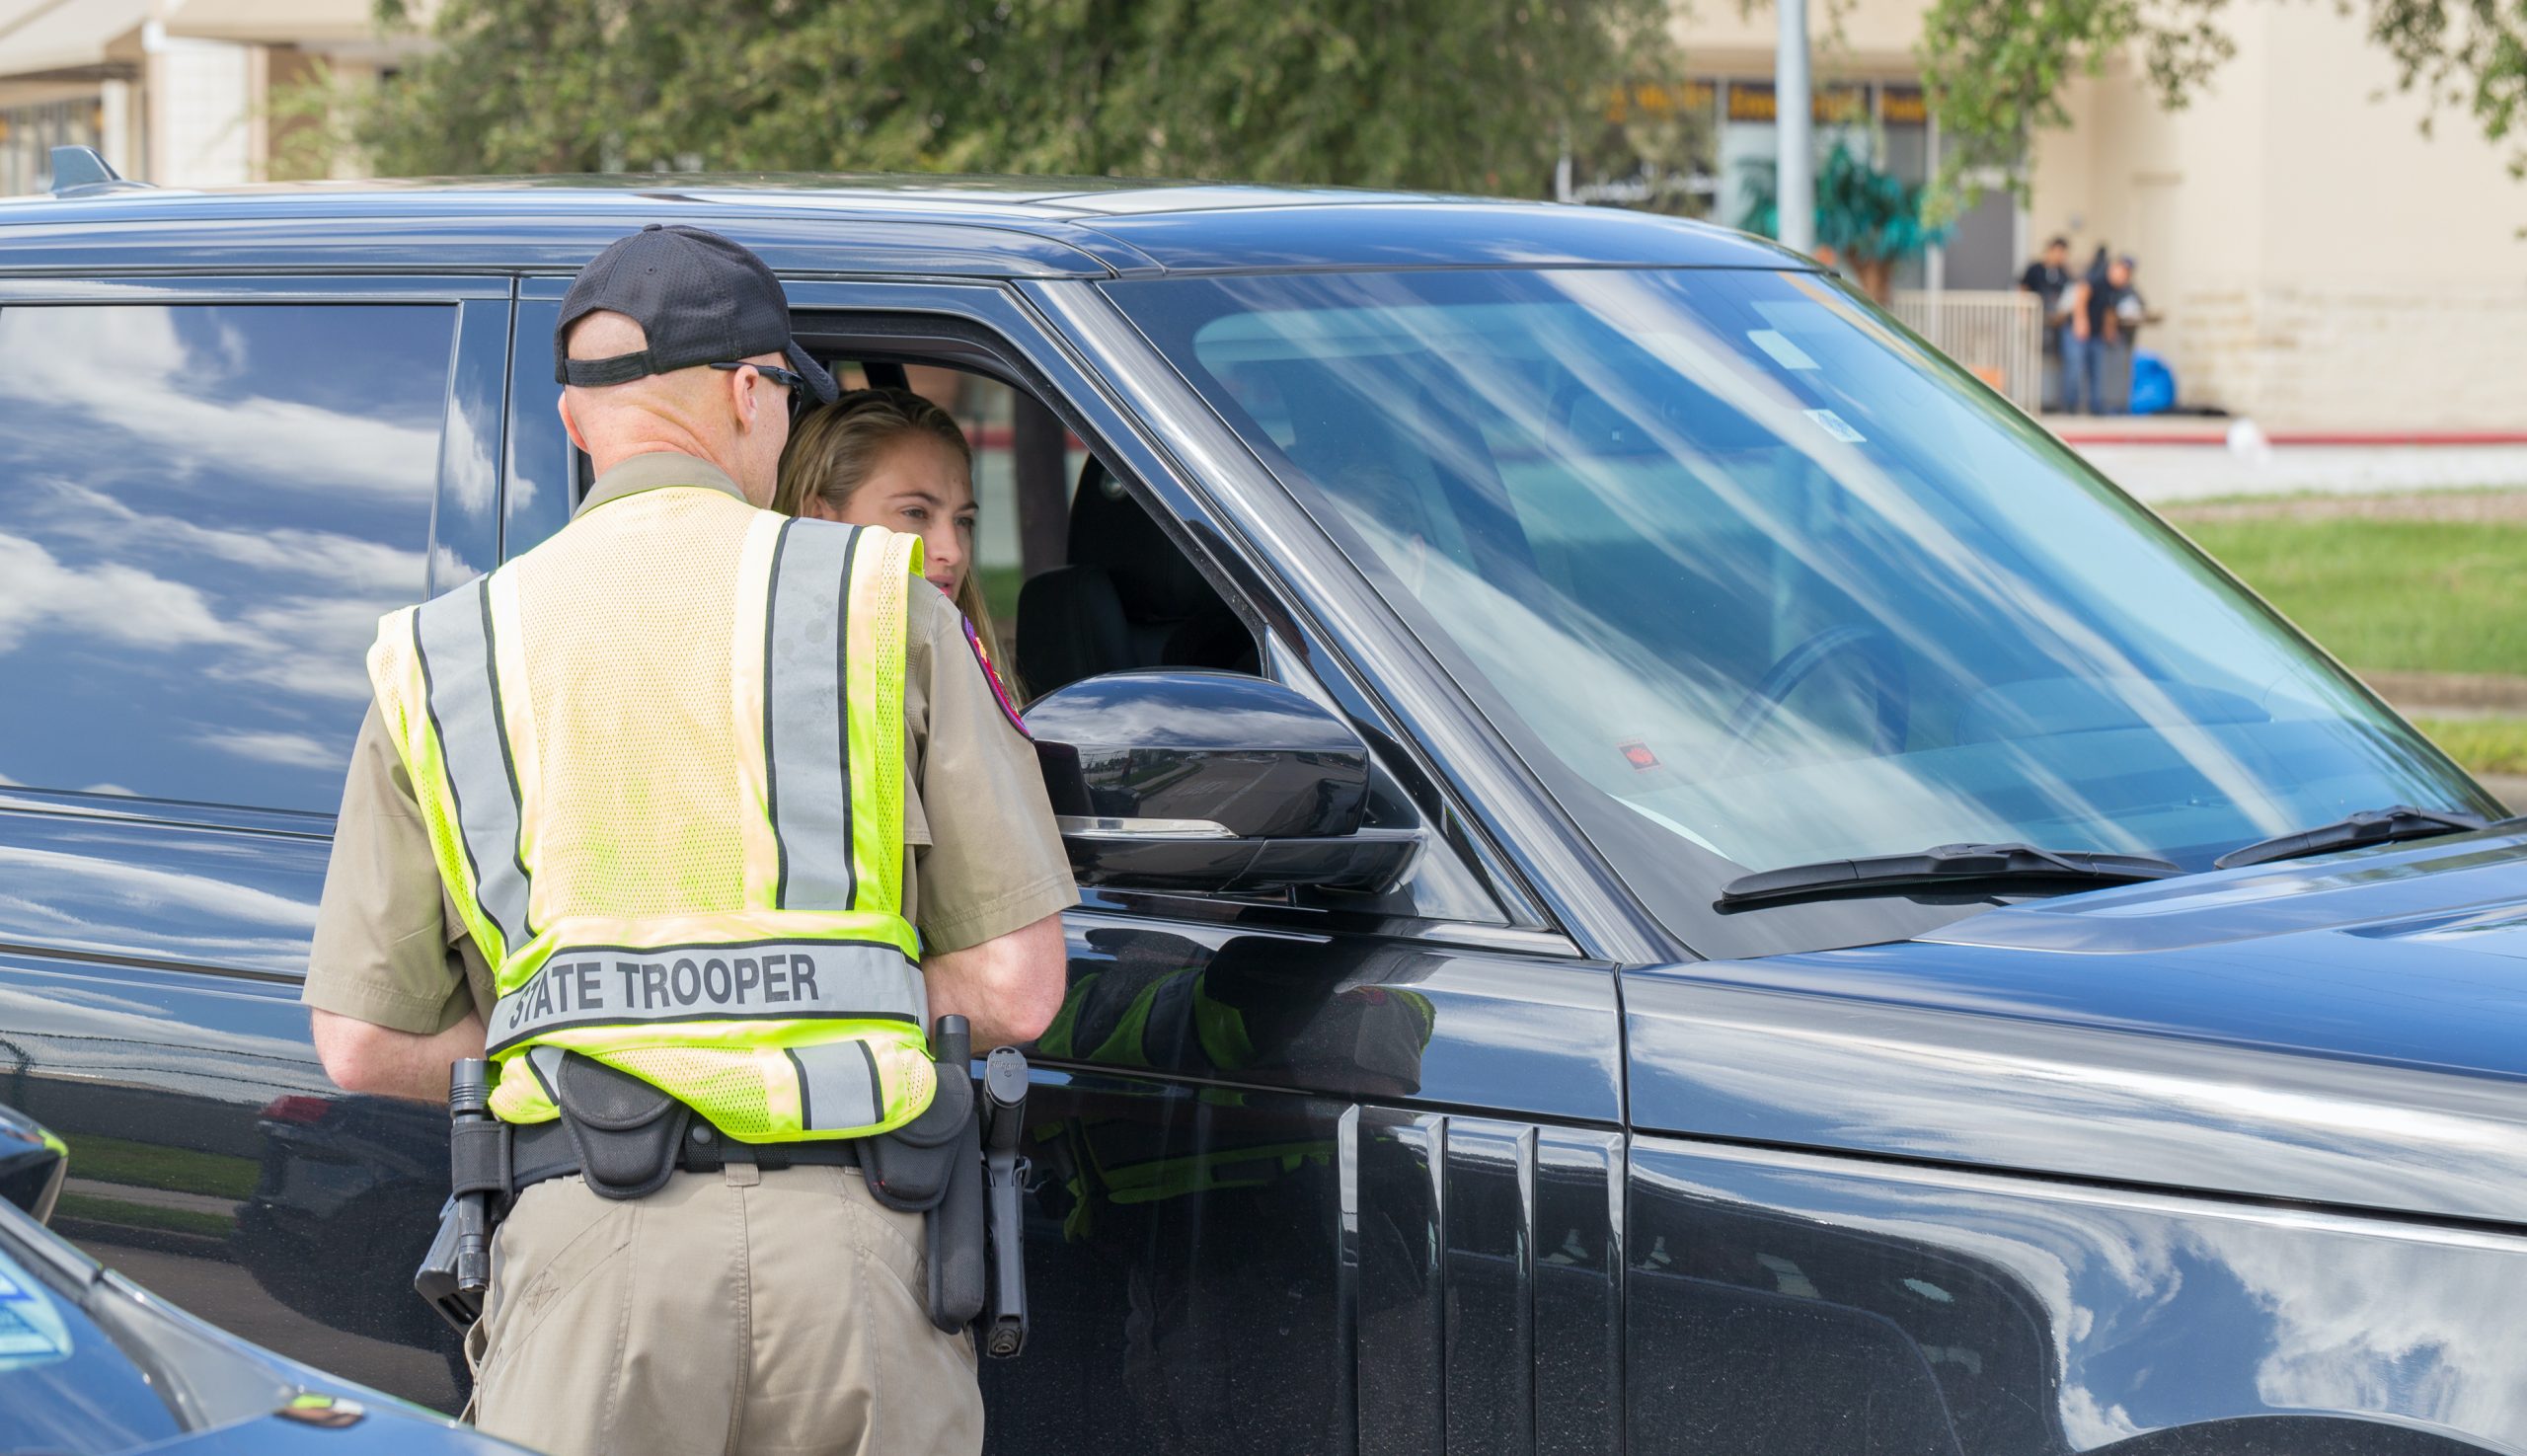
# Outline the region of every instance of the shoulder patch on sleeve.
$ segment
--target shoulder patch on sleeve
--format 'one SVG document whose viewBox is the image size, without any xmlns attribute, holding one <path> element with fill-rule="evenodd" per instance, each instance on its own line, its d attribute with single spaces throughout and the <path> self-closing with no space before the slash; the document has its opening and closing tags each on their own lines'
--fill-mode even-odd
<svg viewBox="0 0 2527 1456">
<path fill-rule="evenodd" d="M 1032 735 L 1023 721 L 1020 710 L 992 661 L 972 621 L 960 615 L 960 624 L 964 639 L 981 670 L 998 704 L 1012 727 L 1032 741 Z"/>
</svg>

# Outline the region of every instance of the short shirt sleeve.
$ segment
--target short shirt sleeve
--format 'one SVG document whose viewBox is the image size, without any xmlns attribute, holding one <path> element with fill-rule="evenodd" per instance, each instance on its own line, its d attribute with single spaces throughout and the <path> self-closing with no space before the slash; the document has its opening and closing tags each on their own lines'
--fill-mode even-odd
<svg viewBox="0 0 2527 1456">
<path fill-rule="evenodd" d="M 1079 901 L 1033 747 L 977 643 L 969 639 L 961 613 L 926 582 L 915 581 L 910 626 L 920 643 L 907 653 L 907 709 L 916 715 L 921 747 L 912 768 L 929 846 L 913 846 L 920 887 L 915 912 L 926 952 L 949 952 L 970 948 L 1069 908 Z"/>
<path fill-rule="evenodd" d="M 411 781 L 373 703 L 357 734 L 338 819 L 301 999 L 309 1006 L 401 1032 L 432 1035 L 491 1003 L 492 973 L 446 900 Z"/>
</svg>

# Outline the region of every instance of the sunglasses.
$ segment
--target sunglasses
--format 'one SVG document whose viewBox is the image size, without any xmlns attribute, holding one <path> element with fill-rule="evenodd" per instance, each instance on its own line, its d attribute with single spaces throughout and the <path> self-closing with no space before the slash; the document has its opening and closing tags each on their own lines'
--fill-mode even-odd
<svg viewBox="0 0 2527 1456">
<path fill-rule="evenodd" d="M 808 396 L 807 379 L 803 375 L 786 368 L 740 361 L 711 363 L 710 368 L 731 371 L 752 367 L 765 379 L 786 389 L 790 421 L 795 424 L 804 411 Z"/>
</svg>

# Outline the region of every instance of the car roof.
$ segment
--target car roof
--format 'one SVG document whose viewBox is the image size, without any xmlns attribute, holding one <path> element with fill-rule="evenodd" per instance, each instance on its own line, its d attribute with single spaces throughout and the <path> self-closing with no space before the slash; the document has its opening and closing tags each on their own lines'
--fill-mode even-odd
<svg viewBox="0 0 2527 1456">
<path fill-rule="evenodd" d="M 1624 210 L 1415 192 L 1109 179 L 681 174 L 645 177 L 558 177 L 283 184 L 209 190 L 131 188 L 0 199 L 0 272 L 400 270 L 570 272 L 623 232 L 654 221 L 706 226 L 748 244 L 784 274 L 1108 278 L 1177 273 L 1357 268 L 1519 267 L 1814 267 L 1769 242 L 1706 224 Z"/>
</svg>

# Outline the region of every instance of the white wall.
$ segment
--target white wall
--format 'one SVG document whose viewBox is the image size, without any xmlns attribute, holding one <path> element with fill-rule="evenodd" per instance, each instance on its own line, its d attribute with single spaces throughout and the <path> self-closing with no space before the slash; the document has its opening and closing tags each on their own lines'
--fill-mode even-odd
<svg viewBox="0 0 2527 1456">
<path fill-rule="evenodd" d="M 2168 319 L 2142 342 L 2171 358 L 2183 398 L 2257 416 L 2271 426 L 2333 428 L 2527 428 L 2527 186 L 2508 177 L 2503 156 L 2464 115 L 2442 115 L 2432 137 L 2420 133 L 2418 103 L 2392 95 L 2393 73 L 2356 19 L 2321 6 L 2268 3 L 2228 12 L 2240 52 L 2183 111 L 2167 114 L 2128 64 L 2071 87 L 2072 129 L 2039 139 L 2029 218 L 2035 237 L 2071 233 L 2082 257 L 2099 240 L 2139 255 L 2142 291 Z"/>
<path fill-rule="evenodd" d="M 1829 17 L 1826 3 L 1809 4 L 1814 40 L 1811 63 L 1823 77 L 1908 75 L 1914 71 L 1914 46 L 1922 31 L 1923 0 L 1853 0 L 1838 17 Z M 1736 0 L 1700 0 L 1678 8 L 1669 32 L 1685 50 L 1688 67 L 1699 74 L 1770 76 L 1778 22 L 1770 4 L 1755 4 L 1742 10 Z"/>
<path fill-rule="evenodd" d="M 2442 113 L 2430 137 L 2420 133 L 2421 104 L 2394 91 L 2393 70 L 2356 16 L 2293 0 L 2262 0 L 2223 12 L 2239 52 L 2182 112 L 2166 113 L 2129 59 L 2066 88 L 2071 127 L 2036 137 L 2027 232 L 2029 250 L 2056 232 L 2072 236 L 2080 263 L 2100 241 L 2139 257 L 2141 288 L 2166 321 L 2143 338 L 2144 346 L 2169 355 L 2186 399 L 2254 414 L 2283 427 L 2527 429 L 2527 189 L 2466 114 Z M 1921 29 L 1924 0 L 1854 0 L 1836 37 L 1820 28 L 1813 57 L 1820 76 L 1905 73 Z M 1771 7 L 1705 3 L 1680 12 L 1674 30 L 1692 69 L 1705 74 L 1769 75 L 1774 22 Z"/>
<path fill-rule="evenodd" d="M 256 47 L 220 41 L 168 37 L 154 21 L 145 36 L 151 182 L 167 187 L 205 187 L 243 184 L 254 180 L 258 120 L 252 106 L 260 94 Z"/>
</svg>

